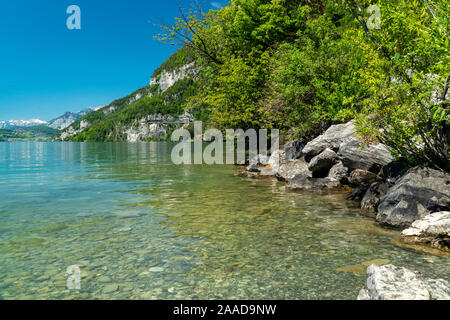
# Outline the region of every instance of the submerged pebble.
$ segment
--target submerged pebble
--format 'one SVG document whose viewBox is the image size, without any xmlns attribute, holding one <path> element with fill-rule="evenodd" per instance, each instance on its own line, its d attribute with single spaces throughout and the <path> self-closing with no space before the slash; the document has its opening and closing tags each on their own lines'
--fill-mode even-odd
<svg viewBox="0 0 450 320">
<path fill-rule="evenodd" d="M 246 181 L 234 176 L 235 166 L 177 166 L 170 163 L 170 146 L 164 143 L 152 144 L 45 144 L 38 148 L 35 144 L 9 144 L 1 143 L 0 157 L 9 154 L 9 158 L 0 163 L 0 169 L 15 170 L 34 170 L 32 165 L 44 157 L 49 166 L 43 166 L 39 175 L 15 175 L 13 180 L 0 175 L 0 190 L 3 212 L 0 218 L 0 297 L 7 299 L 27 298 L 34 299 L 337 299 L 355 299 L 366 278 L 366 265 L 390 263 L 423 272 L 429 278 L 450 278 L 450 260 L 445 256 L 432 256 L 394 245 L 390 240 L 400 232 L 375 225 L 373 219 L 361 216 L 358 208 L 345 201 L 345 194 L 338 193 L 322 194 L 303 192 L 286 192 L 283 185 L 274 180 Z M 81 271 L 81 291 L 67 290 L 67 266 L 78 265 Z M 40 192 L 29 194 L 29 185 L 40 185 Z M 61 154 L 72 158 L 61 166 Z M 6 144 L 12 148 L 6 152 Z"/>
</svg>

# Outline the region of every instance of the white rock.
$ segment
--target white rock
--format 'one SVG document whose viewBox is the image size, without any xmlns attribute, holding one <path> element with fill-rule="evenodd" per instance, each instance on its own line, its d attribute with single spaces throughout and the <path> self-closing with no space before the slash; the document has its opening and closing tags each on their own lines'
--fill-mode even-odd
<svg viewBox="0 0 450 320">
<path fill-rule="evenodd" d="M 382 266 L 377 266 L 373 264 L 366 269 L 369 276 L 364 287 L 359 293 L 357 300 L 450 300 L 450 285 L 447 281 L 440 279 L 430 279 L 426 278 L 421 274 L 402 267 L 397 267 L 390 264 Z"/>
<path fill-rule="evenodd" d="M 450 236 L 450 211 L 443 211 L 431 214 L 413 222 L 410 228 L 403 230 L 402 235 L 407 236 Z"/>
<path fill-rule="evenodd" d="M 307 162 L 327 148 L 337 150 L 342 143 L 348 138 L 353 136 L 356 132 L 355 124 L 354 120 L 348 122 L 343 124 L 333 125 L 329 128 L 328 128 L 324 134 L 319 136 L 307 143 L 302 152 L 305 156 Z"/>
<path fill-rule="evenodd" d="M 90 125 L 88 121 L 86 120 L 82 120 L 80 123 L 80 130 L 84 130 L 85 129 Z"/>
<path fill-rule="evenodd" d="M 145 117 L 141 119 L 140 118 L 137 128 L 130 126 L 123 129 L 123 131 L 127 137 L 127 142 L 136 142 L 146 138 L 154 137 L 158 137 L 165 136 L 167 133 L 165 128 L 163 124 L 157 123 L 149 123 Z"/>
<path fill-rule="evenodd" d="M 294 159 L 296 160 L 291 160 L 283 162 L 278 166 L 274 165 L 273 170 L 277 178 L 282 181 L 288 181 L 296 176 L 300 175 L 302 176 L 311 177 L 312 175 L 311 171 L 308 170 L 308 166 L 304 159 Z"/>
</svg>

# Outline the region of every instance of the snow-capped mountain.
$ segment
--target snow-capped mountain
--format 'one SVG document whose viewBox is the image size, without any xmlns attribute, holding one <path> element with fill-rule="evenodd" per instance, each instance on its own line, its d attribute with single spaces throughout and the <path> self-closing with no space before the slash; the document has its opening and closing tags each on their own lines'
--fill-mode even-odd
<svg viewBox="0 0 450 320">
<path fill-rule="evenodd" d="M 48 123 L 39 119 L 31 119 L 29 120 L 18 120 L 0 121 L 0 129 L 8 129 L 14 127 L 26 127 L 41 126 L 46 126 Z"/>
<path fill-rule="evenodd" d="M 75 113 L 73 112 L 67 112 L 61 116 L 50 121 L 49 121 L 47 125 L 52 128 L 60 130 L 64 129 L 80 118 L 84 116 L 93 111 L 95 111 L 101 108 L 102 108 L 102 106 L 100 107 L 89 107 L 81 111 Z"/>
<path fill-rule="evenodd" d="M 22 127 L 47 126 L 54 129 L 60 130 L 64 129 L 80 118 L 84 116 L 93 111 L 96 111 L 104 106 L 99 107 L 89 107 L 85 109 L 78 112 L 67 112 L 61 116 L 54 119 L 48 122 L 39 119 L 23 120 L 18 120 L 0 121 L 0 129 L 8 129 Z"/>
</svg>

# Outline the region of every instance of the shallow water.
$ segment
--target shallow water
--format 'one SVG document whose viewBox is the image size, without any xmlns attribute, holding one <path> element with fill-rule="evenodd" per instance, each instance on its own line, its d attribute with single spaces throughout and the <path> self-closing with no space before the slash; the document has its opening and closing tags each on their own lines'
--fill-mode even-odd
<svg viewBox="0 0 450 320">
<path fill-rule="evenodd" d="M 170 162 L 170 145 L 166 143 L 17 143 L 0 143 L 0 299 L 332 299 L 355 299 L 366 280 L 365 269 L 371 263 L 391 263 L 422 272 L 428 276 L 448 279 L 450 275 L 450 259 L 398 247 L 391 242 L 400 232 L 378 227 L 371 218 L 363 217 L 353 203 L 345 201 L 345 193 L 286 192 L 283 184 L 272 180 L 248 180 L 232 176 L 240 169 L 233 166 L 176 166 Z M 66 268 L 77 264 L 81 271 L 81 290 L 68 290 Z"/>
</svg>

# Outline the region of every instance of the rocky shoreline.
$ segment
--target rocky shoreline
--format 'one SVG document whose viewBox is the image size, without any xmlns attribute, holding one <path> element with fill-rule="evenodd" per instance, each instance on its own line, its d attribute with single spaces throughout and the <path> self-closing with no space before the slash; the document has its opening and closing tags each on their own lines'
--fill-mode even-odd
<svg viewBox="0 0 450 320">
<path fill-rule="evenodd" d="M 291 141 L 285 144 L 283 150 L 276 150 L 269 156 L 259 155 L 250 160 L 245 170 L 236 175 L 249 178 L 275 178 L 286 183 L 286 188 L 292 190 L 349 190 L 347 199 L 360 202 L 361 210 L 370 216 L 374 217 L 380 225 L 404 229 L 400 239 L 405 243 L 426 245 L 446 252 L 450 252 L 450 174 L 427 167 L 409 167 L 404 159 L 395 160 L 392 156 L 389 147 L 380 143 L 367 144 L 357 137 L 354 120 L 343 124 L 333 125 L 321 135 L 308 142 L 300 141 Z M 450 299 L 450 285 L 447 281 L 425 279 L 412 271 L 390 265 L 379 267 L 373 265 L 368 268 L 369 280 L 357 299 Z M 383 285 L 391 281 L 393 285 Z M 418 285 L 422 291 L 415 289 Z"/>
</svg>

